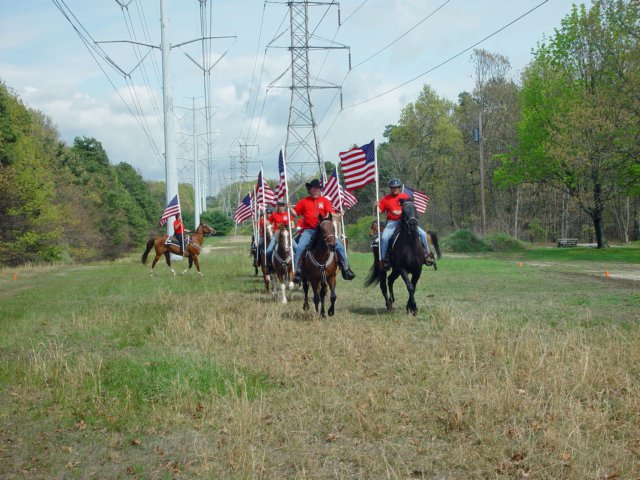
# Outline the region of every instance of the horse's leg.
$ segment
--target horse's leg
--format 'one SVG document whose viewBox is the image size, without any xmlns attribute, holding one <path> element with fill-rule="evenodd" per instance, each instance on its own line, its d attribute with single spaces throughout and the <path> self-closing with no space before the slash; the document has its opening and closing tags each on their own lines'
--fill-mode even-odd
<svg viewBox="0 0 640 480">
<path fill-rule="evenodd" d="M 392 310 L 393 306 L 393 299 L 388 295 L 387 278 L 387 271 L 381 270 L 379 274 L 380 278 L 379 283 L 380 289 L 382 293 L 385 300 L 385 305 L 388 310 Z"/>
<path fill-rule="evenodd" d="M 270 284 L 273 298 L 274 302 L 278 302 L 278 287 L 277 274 L 275 274 L 271 276 L 271 280 Z"/>
<path fill-rule="evenodd" d="M 321 308 L 320 312 L 322 318 L 326 318 L 325 309 L 325 301 L 327 290 L 327 284 L 320 282 L 320 304 Z"/>
<path fill-rule="evenodd" d="M 417 314 L 417 305 L 415 299 L 415 294 L 417 290 L 417 284 L 421 276 L 422 272 L 422 267 L 420 267 L 412 273 L 411 280 L 412 285 L 413 289 L 411 296 L 412 304 L 412 312 L 414 316 Z"/>
<path fill-rule="evenodd" d="M 329 279 L 330 295 L 330 306 L 328 312 L 328 316 L 333 316 L 335 311 L 335 304 L 337 297 L 335 290 L 336 282 L 336 277 L 334 276 L 333 278 Z"/>
<path fill-rule="evenodd" d="M 389 276 L 388 281 L 389 295 L 389 299 L 392 306 L 394 302 L 395 304 L 395 296 L 393 288 L 394 284 L 400 273 L 399 271 L 392 271 L 392 272 Z"/>
<path fill-rule="evenodd" d="M 287 275 L 285 279 L 288 283 L 288 288 L 293 291 L 294 286 L 293 279 L 295 274 L 293 268 L 292 261 L 291 264 L 287 264 Z"/>
<path fill-rule="evenodd" d="M 182 275 L 186 274 L 191 267 L 192 267 L 194 260 L 191 255 L 188 258 L 188 265 L 182 273 Z M 196 265 L 199 273 L 200 270 L 198 265 L 196 262 Z"/>
<path fill-rule="evenodd" d="M 282 297 L 282 303 L 285 304 L 287 303 L 286 290 L 286 274 L 282 273 L 284 274 L 279 275 L 278 278 L 280 286 Z"/>
<path fill-rule="evenodd" d="M 201 271 L 199 263 L 199 256 L 196 254 L 192 253 L 190 257 L 189 258 L 189 269 L 191 268 L 192 264 L 193 263 L 195 263 L 198 273 L 198 275 L 203 276 L 203 274 Z M 193 261 L 192 263 L 192 256 L 193 257 Z"/>
<path fill-rule="evenodd" d="M 302 284 L 304 294 L 304 298 L 303 309 L 305 311 L 309 309 L 309 300 L 308 296 L 309 284 L 307 279 L 303 277 Z"/>
<path fill-rule="evenodd" d="M 416 315 L 417 311 L 417 307 L 414 296 L 415 289 L 414 285 L 410 279 L 408 273 L 403 269 L 401 273 L 402 278 L 405 283 L 409 296 L 407 303 L 406 308 L 407 313 L 412 313 L 410 314 Z"/>
<path fill-rule="evenodd" d="M 320 293 L 319 284 L 318 286 L 319 280 L 312 282 L 312 286 L 314 294 L 313 300 L 314 302 L 316 313 L 319 313 Z"/>
<path fill-rule="evenodd" d="M 163 254 L 164 254 L 167 265 L 173 275 L 175 276 L 176 274 L 175 270 L 172 268 L 170 256 L 170 252 L 168 251 L 164 251 Z M 156 258 L 159 259 L 159 256 Z M 155 260 L 154 263 L 155 265 Z"/>
</svg>

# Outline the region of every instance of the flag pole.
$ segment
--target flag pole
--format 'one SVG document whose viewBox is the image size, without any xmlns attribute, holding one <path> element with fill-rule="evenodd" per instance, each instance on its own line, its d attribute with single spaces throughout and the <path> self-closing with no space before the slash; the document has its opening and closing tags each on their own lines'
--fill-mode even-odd
<svg viewBox="0 0 640 480">
<path fill-rule="evenodd" d="M 281 148 L 283 163 L 283 168 L 285 183 L 285 197 L 287 208 L 287 214 L 289 219 L 288 224 L 288 230 L 289 230 L 291 246 L 293 245 L 292 223 L 291 219 L 291 215 L 289 201 L 288 181 L 286 165 L 286 153 L 285 148 L 283 145 Z"/>
<path fill-rule="evenodd" d="M 341 217 L 342 239 L 345 246 L 345 253 L 347 253 L 346 234 L 344 222 L 344 215 L 346 210 L 345 208 L 344 201 L 342 197 L 342 189 L 340 181 L 340 177 L 337 166 L 336 166 L 335 170 L 338 187 L 338 191 L 339 199 L 342 211 Z"/>
<path fill-rule="evenodd" d="M 266 251 L 267 247 L 266 242 L 266 230 L 267 226 L 266 221 L 266 207 L 265 186 L 265 182 L 262 164 L 261 165 L 260 175 L 262 184 L 262 205 L 264 210 L 263 221 L 263 256 L 265 268 L 267 264 L 266 259 Z"/>
<path fill-rule="evenodd" d="M 380 221 L 379 198 L 379 174 L 377 158 L 377 151 L 375 138 L 373 139 L 374 149 L 375 177 L 376 187 L 376 211 L 378 231 L 378 248 L 379 260 L 382 261 L 381 254 L 381 234 Z"/>
<path fill-rule="evenodd" d="M 256 247 L 254 260 L 257 264 L 258 260 L 258 244 L 259 238 L 258 240 L 259 233 L 257 227 L 257 208 L 258 204 L 257 193 L 257 186 L 254 186 L 253 193 L 252 210 L 252 215 L 253 235 L 255 246 Z"/>
</svg>

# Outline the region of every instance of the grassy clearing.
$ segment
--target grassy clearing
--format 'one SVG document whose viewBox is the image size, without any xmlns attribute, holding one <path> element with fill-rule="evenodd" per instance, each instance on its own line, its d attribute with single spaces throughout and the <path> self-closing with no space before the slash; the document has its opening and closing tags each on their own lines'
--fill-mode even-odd
<svg viewBox="0 0 640 480">
<path fill-rule="evenodd" d="M 172 277 L 162 264 L 152 279 L 137 257 L 117 263 L 75 267 L 26 268 L 1 272 L 0 283 L 0 478 L 453 478 L 563 478 L 572 479 L 639 478 L 640 469 L 640 283 L 630 278 L 603 277 L 602 268 L 640 275 L 639 249 L 600 252 L 586 249 L 526 251 L 513 254 L 444 257 L 437 272 L 425 270 L 418 293 L 419 316 L 405 316 L 406 291 L 397 283 L 398 310 L 388 315 L 378 289 L 363 289 L 362 283 L 371 260 L 369 255 L 352 255 L 357 281 L 339 283 L 337 316 L 324 322 L 301 311 L 301 293 L 289 306 L 274 305 L 250 269 L 246 245 L 215 240 L 215 250 L 201 258 L 205 277 Z"/>
</svg>

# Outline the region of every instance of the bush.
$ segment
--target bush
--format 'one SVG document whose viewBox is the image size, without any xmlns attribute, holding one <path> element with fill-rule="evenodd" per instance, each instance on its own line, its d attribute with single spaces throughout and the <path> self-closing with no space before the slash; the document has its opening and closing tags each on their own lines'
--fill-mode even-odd
<svg viewBox="0 0 640 480">
<path fill-rule="evenodd" d="M 484 240 L 488 245 L 492 251 L 501 252 L 514 252 L 526 250 L 529 248 L 527 244 L 503 232 L 498 232 L 486 236 Z"/>
<path fill-rule="evenodd" d="M 466 230 L 459 230 L 444 238 L 442 242 L 442 250 L 450 252 L 484 252 L 491 251 L 491 248 L 484 242 L 476 236 L 473 232 Z"/>
<path fill-rule="evenodd" d="M 349 244 L 349 248 L 352 250 L 364 252 L 369 252 L 372 239 L 369 236 L 369 232 L 371 224 L 375 218 L 374 216 L 365 216 L 361 218 L 354 224 L 345 225 L 346 233 Z"/>
</svg>

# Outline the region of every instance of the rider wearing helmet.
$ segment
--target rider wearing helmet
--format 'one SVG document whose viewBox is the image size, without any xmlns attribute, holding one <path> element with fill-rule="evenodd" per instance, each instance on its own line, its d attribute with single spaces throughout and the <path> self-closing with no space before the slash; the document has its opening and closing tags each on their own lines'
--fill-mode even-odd
<svg viewBox="0 0 640 480">
<path fill-rule="evenodd" d="M 380 243 L 381 253 L 380 268 L 387 270 L 390 268 L 388 250 L 390 240 L 402 215 L 402 209 L 400 201 L 410 199 L 409 195 L 401 191 L 402 183 L 398 178 L 392 178 L 388 184 L 390 193 L 382 198 L 379 202 L 378 206 L 380 213 L 385 213 L 387 218 L 387 222 L 381 237 Z M 426 232 L 420 227 L 418 227 L 419 233 L 423 246 L 425 257 L 424 263 L 428 265 L 433 263 L 433 254 L 430 252 L 426 236 Z"/>
</svg>

